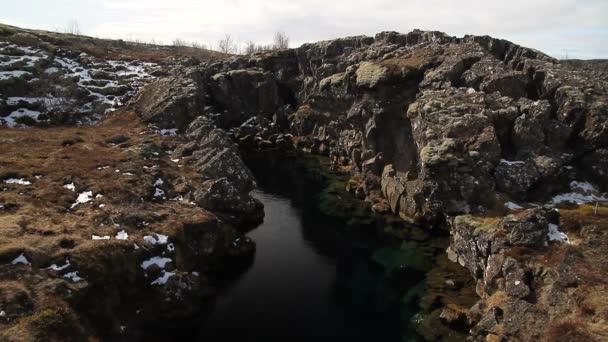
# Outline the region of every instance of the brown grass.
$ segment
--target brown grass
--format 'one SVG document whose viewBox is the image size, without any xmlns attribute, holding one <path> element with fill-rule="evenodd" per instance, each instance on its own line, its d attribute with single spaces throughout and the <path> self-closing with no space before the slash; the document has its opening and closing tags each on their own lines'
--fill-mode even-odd
<svg viewBox="0 0 608 342">
<path fill-rule="evenodd" d="M 88 36 L 68 34 L 39 30 L 26 29 L 0 24 L 0 37 L 4 40 L 12 43 L 36 47 L 49 51 L 53 51 L 58 48 L 64 48 L 86 52 L 92 56 L 105 59 L 124 60 L 141 60 L 153 62 L 162 62 L 174 57 L 180 58 L 191 57 L 203 61 L 226 58 L 225 54 L 215 51 L 190 47 L 178 47 L 128 42 L 121 40 L 102 39 Z"/>
<path fill-rule="evenodd" d="M 587 329 L 584 324 L 579 321 L 573 320 L 566 320 L 562 321 L 554 321 L 550 322 L 546 329 L 544 340 L 548 342 L 587 342 L 598 341 Z"/>
<path fill-rule="evenodd" d="M 133 242 L 142 240 L 143 236 L 158 233 L 168 235 L 172 241 L 178 241 L 180 228 L 186 223 L 202 223 L 214 219 L 214 215 L 197 206 L 180 201 L 158 201 L 152 198 L 154 180 L 162 176 L 167 197 L 187 196 L 188 191 L 200 187 L 202 181 L 196 170 L 172 161 L 164 151 L 174 149 L 179 142 L 177 137 L 158 136 L 131 112 L 116 112 L 98 125 L 89 127 L 60 127 L 21 129 L 0 128 L 0 190 L 0 203 L 5 206 L 0 211 L 0 304 L 3 297 L 18 293 L 31 294 L 32 310 L 11 311 L 21 317 L 9 322 L 0 321 L 0 341 L 45 340 L 61 340 L 80 330 L 80 325 L 74 322 L 74 315 L 69 306 L 58 305 L 48 294 L 61 277 L 53 272 L 40 270 L 53 263 L 62 265 L 69 256 L 72 265 L 88 282 L 125 277 L 135 277 L 138 254 L 134 252 Z M 71 209 L 79 192 L 89 190 L 104 197 Z M 130 240 L 93 241 L 91 234 L 115 236 L 120 229 L 128 232 Z M 149 144 L 157 145 L 160 152 L 158 157 L 143 157 L 141 147 Z M 8 264 L 20 253 L 24 253 L 33 266 L 16 266 Z M 32 181 L 31 185 L 6 184 L 2 181 L 8 177 L 18 177 Z M 128 141 L 118 145 L 106 141 L 120 135 L 128 136 Z M 76 192 L 65 189 L 64 184 L 73 182 L 76 186 Z M 111 166 L 99 171 L 98 166 Z M 67 139 L 75 143 L 66 144 Z"/>
<path fill-rule="evenodd" d="M 608 229 L 608 207 L 606 203 L 598 206 L 596 215 L 595 205 L 587 204 L 572 208 L 560 209 L 560 227 L 563 231 L 570 232 L 578 232 L 583 227 L 587 225 L 595 225 L 602 229 Z"/>
<path fill-rule="evenodd" d="M 119 112 L 96 127 L 70 127 L 36 128 L 21 130 L 0 128 L 0 181 L 10 177 L 26 178 L 32 185 L 5 184 L 1 182 L 0 203 L 12 209 L 0 211 L 0 262 L 8 262 L 24 251 L 35 267 L 45 267 L 52 261 L 61 261 L 63 254 L 76 251 L 69 249 L 92 243 L 90 235 L 114 235 L 116 229 L 113 224 L 121 224 L 121 229 L 140 229 L 137 225 L 144 221 L 150 223 L 149 229 L 166 230 L 167 221 L 177 224 L 171 213 L 187 212 L 186 217 L 200 215 L 209 217 L 203 209 L 174 201 L 154 201 L 152 197 L 152 185 L 157 177 L 162 176 L 165 180 L 176 179 L 182 176 L 195 182 L 201 181 L 195 171 L 185 166 L 181 169 L 162 152 L 158 160 L 144 159 L 136 146 L 145 143 L 155 143 L 162 151 L 173 148 L 173 137 L 160 137 L 140 122 L 133 112 Z M 94 195 L 103 194 L 102 199 L 71 209 L 71 206 L 81 191 L 92 191 Z M 129 135 L 129 145 L 123 147 L 105 143 L 107 139 L 120 134 Z M 81 142 L 64 147 L 63 141 L 78 137 Z M 66 189 L 64 185 L 72 182 L 76 184 L 76 192 Z M 148 171 L 145 167 L 151 168 L 159 165 L 158 171 Z M 99 166 L 111 166 L 107 169 L 97 170 Z M 133 231 L 130 235 L 145 232 Z M 102 201 L 105 207 L 97 207 Z M 180 195 L 174 192 L 170 196 Z"/>
</svg>

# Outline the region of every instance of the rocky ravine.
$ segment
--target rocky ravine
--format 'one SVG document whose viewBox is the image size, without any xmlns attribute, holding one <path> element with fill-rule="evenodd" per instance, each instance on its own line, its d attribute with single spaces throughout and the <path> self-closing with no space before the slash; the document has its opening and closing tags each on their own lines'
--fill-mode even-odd
<svg viewBox="0 0 608 342">
<path fill-rule="evenodd" d="M 480 302 L 465 313 L 446 308 L 442 316 L 448 322 L 465 317 L 473 340 L 608 340 L 605 279 L 608 272 L 606 207 L 608 184 L 608 78 L 600 63 L 560 62 L 537 51 L 486 36 L 451 37 L 439 32 L 414 31 L 405 35 L 387 31 L 373 37 L 354 37 L 304 45 L 298 48 L 175 68 L 171 74 L 144 88 L 129 105 L 148 123 L 186 133 L 187 142 L 172 155 L 192 165 L 221 165 L 198 168 L 208 187 L 197 192 L 197 202 L 236 218 L 257 217 L 260 207 L 247 195 L 252 185 L 235 165 L 237 158 L 230 134 L 240 145 L 278 152 L 290 149 L 329 156 L 336 170 L 351 172 L 349 189 L 368 202 L 371 210 L 379 214 L 394 213 L 408 221 L 451 233 L 450 259 L 469 269 L 476 282 Z M 230 156 L 226 165 L 221 164 L 222 155 Z"/>
</svg>

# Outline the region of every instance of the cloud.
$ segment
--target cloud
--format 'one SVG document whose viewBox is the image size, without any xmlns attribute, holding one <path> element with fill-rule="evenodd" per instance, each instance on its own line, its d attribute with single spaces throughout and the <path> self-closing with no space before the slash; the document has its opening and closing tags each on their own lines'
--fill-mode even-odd
<svg viewBox="0 0 608 342">
<path fill-rule="evenodd" d="M 464 0 L 458 1 L 436 0 L 377 0 L 373 1 L 343 0 L 302 0 L 296 1 L 274 0 L 229 0 L 225 1 L 195 0 L 84 0 L 77 2 L 70 0 L 55 0 L 57 7 L 69 7 L 72 18 L 77 14 L 86 33 L 105 37 L 151 39 L 169 42 L 176 38 L 214 43 L 228 32 L 242 42 L 252 40 L 262 43 L 268 43 L 276 30 L 283 30 L 289 34 L 294 45 L 317 40 L 362 34 L 371 35 L 384 30 L 407 32 L 415 28 L 443 31 L 451 35 L 482 34 L 513 40 L 518 43 L 552 53 L 563 50 L 577 51 L 581 56 L 608 57 L 608 51 L 600 46 L 607 46 L 608 14 L 608 0 L 520 0 L 500 1 Z M 31 6 L 31 11 L 11 11 L 11 4 L 4 12 L 25 22 L 36 12 L 35 6 Z M 55 25 L 65 23 L 68 18 L 62 18 Z"/>
</svg>

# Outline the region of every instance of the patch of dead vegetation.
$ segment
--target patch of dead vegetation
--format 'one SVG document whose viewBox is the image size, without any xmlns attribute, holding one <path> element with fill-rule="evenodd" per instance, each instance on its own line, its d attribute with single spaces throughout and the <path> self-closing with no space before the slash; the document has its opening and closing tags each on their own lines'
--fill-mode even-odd
<svg viewBox="0 0 608 342">
<path fill-rule="evenodd" d="M 142 244 L 144 236 L 157 233 L 169 236 L 169 240 L 177 242 L 180 228 L 185 224 L 207 222 L 217 219 L 213 214 L 189 202 L 191 191 L 200 185 L 201 180 L 196 171 L 171 159 L 169 153 L 179 142 L 179 137 L 158 135 L 153 129 L 141 123 L 133 112 L 115 112 L 99 125 L 88 127 L 62 127 L 19 129 L 0 128 L 0 211 L 0 310 L 5 310 L 9 319 L 0 318 L 0 340 L 16 341 L 29 340 L 62 340 L 71 334 L 79 334 L 83 327 L 74 314 L 72 306 L 59 299 L 52 305 L 46 305 L 72 290 L 71 298 L 89 283 L 98 284 L 107 281 L 125 281 L 136 278 L 135 270 L 148 251 L 134 248 L 134 243 Z M 74 282 L 47 268 L 52 264 L 63 265 L 69 259 L 72 267 L 84 281 Z M 155 183 L 159 178 L 163 180 L 164 199 L 154 197 Z M 91 191 L 90 202 L 74 205 L 80 193 Z M 31 265 L 13 265 L 12 261 L 22 253 Z M 3 181 L 9 178 L 22 178 L 32 184 L 8 184 Z M 128 233 L 128 240 L 119 240 L 114 237 L 122 230 Z M 93 240 L 92 235 L 109 236 L 110 240 Z"/>
<path fill-rule="evenodd" d="M 138 60 L 161 63 L 173 58 L 192 58 L 203 61 L 223 59 L 228 56 L 220 52 L 192 47 L 182 46 L 178 47 L 131 42 L 120 40 L 103 39 L 81 35 L 68 34 L 41 30 L 26 29 L 0 24 L 0 39 L 11 43 L 39 48 L 51 52 L 59 48 L 80 51 L 98 58 L 117 60 Z"/>
</svg>

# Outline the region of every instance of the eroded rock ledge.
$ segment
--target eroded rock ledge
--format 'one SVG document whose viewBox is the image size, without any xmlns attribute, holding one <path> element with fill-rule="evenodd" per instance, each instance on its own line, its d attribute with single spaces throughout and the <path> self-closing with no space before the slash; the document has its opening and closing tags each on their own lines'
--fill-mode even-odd
<svg viewBox="0 0 608 342">
<path fill-rule="evenodd" d="M 209 186 L 198 191 L 195 199 L 201 204 L 240 217 L 251 217 L 258 207 L 247 194 L 253 185 L 251 176 L 242 167 L 233 140 L 244 146 L 267 149 L 293 149 L 330 156 L 335 168 L 352 173 L 349 189 L 369 203 L 370 209 L 379 214 L 393 212 L 406 220 L 436 229 L 449 229 L 452 239 L 449 256 L 472 272 L 481 301 L 467 312 L 473 340 L 548 340 L 566 330 L 576 338 L 606 337 L 606 304 L 599 294 L 605 292 L 606 259 L 596 251 L 606 251 L 606 197 L 599 193 L 608 189 L 607 75 L 592 63 L 566 63 L 509 42 L 485 36 L 452 37 L 439 32 L 414 31 L 405 35 L 387 31 L 372 37 L 353 37 L 305 45 L 299 48 L 231 58 L 225 61 L 176 68 L 169 76 L 145 87 L 131 105 L 145 120 L 160 127 L 185 132 L 188 142 L 174 151 L 174 157 L 190 156 Z M 555 211 L 555 206 L 568 201 L 598 203 L 595 211 L 586 206 Z"/>
</svg>

